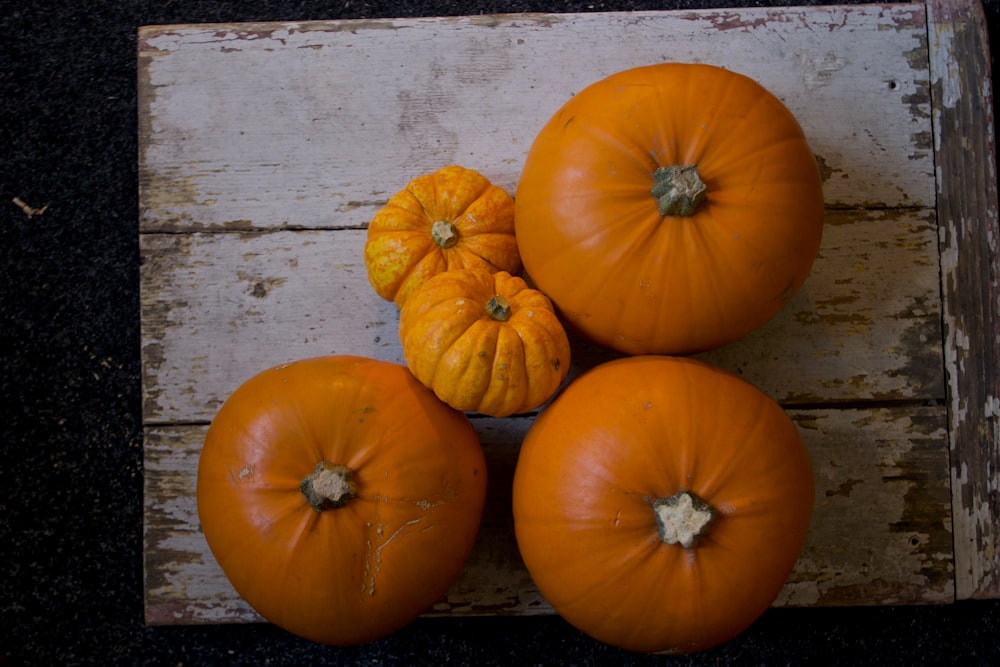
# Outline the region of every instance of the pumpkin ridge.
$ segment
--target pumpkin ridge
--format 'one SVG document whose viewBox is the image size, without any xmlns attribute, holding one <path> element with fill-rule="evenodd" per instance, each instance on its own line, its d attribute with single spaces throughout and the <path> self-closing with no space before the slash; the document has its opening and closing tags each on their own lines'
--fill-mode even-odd
<svg viewBox="0 0 1000 667">
<path fill-rule="evenodd" d="M 558 366 L 550 367 L 554 361 L 561 364 L 558 344 L 545 326 L 536 321 L 534 317 L 544 318 L 550 315 L 551 311 L 541 308 L 537 309 L 533 317 L 528 317 L 525 313 L 526 308 L 522 305 L 517 312 L 519 316 L 508 323 L 520 339 L 525 352 L 527 395 L 532 403 L 542 403 L 550 392 L 546 381 L 552 371 L 562 376 L 562 369 Z M 526 350 L 540 348 L 540 351 L 529 357 Z"/>
<path fill-rule="evenodd" d="M 687 156 L 688 163 L 700 163 L 711 156 L 711 148 L 721 142 L 717 139 L 722 132 L 717 122 L 723 110 L 731 108 L 731 100 L 736 92 L 737 83 L 742 81 L 741 75 L 736 77 L 726 77 L 717 95 L 713 95 L 714 104 L 711 115 L 706 119 L 700 118 L 696 120 L 707 132 L 703 135 L 691 132 L 691 128 L 686 128 L 685 135 L 704 137 L 701 141 L 689 143 L 690 150 L 697 154 Z M 697 87 L 699 76 L 693 75 L 688 77 L 689 89 Z M 757 104 L 759 100 L 754 100 L 750 106 Z M 725 130 L 728 126 L 724 124 L 721 129 Z M 685 97 L 690 100 L 693 93 Z M 745 111 L 747 107 L 743 106 L 741 110 Z"/>
<path fill-rule="evenodd" d="M 588 115 L 585 120 L 587 138 L 591 140 L 599 138 L 603 145 L 603 151 L 613 151 L 617 154 L 621 154 L 625 159 L 614 165 L 617 170 L 627 170 L 641 173 L 635 164 L 645 162 L 648 166 L 648 172 L 642 172 L 651 174 L 658 164 L 656 160 L 650 152 L 650 147 L 637 141 L 628 135 L 621 136 L 598 123 Z M 623 174 L 618 180 L 625 185 L 631 184 L 631 179 Z M 600 152 L 595 148 L 589 147 L 586 152 L 591 153 Z"/>
<path fill-rule="evenodd" d="M 768 141 L 762 141 L 735 155 L 730 154 L 725 157 L 726 172 L 738 172 L 741 165 L 746 162 L 760 162 L 761 156 L 765 156 L 772 151 L 780 153 L 787 150 L 785 144 L 801 143 L 805 138 L 799 133 L 772 138 Z M 754 181 L 755 185 L 770 185 L 770 181 L 762 181 L 758 179 Z M 777 179 L 773 182 L 781 184 L 787 183 L 789 179 L 786 177 Z M 724 191 L 728 186 L 728 182 L 725 187 L 717 188 Z"/>
<path fill-rule="evenodd" d="M 427 227 L 426 215 L 423 210 L 414 210 L 391 200 L 377 211 L 369 224 L 374 233 L 382 234 L 405 233 L 409 232 L 420 233 Z M 419 202 L 412 198 L 414 205 L 419 206 Z"/>
<path fill-rule="evenodd" d="M 403 340 L 404 351 L 408 349 L 416 349 L 441 350 L 441 353 L 432 358 L 426 354 L 407 361 L 415 375 L 421 378 L 427 386 L 436 387 L 438 373 L 442 370 L 440 360 L 446 356 L 462 336 L 464 332 L 456 333 L 454 326 L 449 326 L 455 317 L 453 297 L 443 299 L 430 305 L 417 315 L 417 320 L 425 325 L 411 328 L 406 331 Z M 435 315 L 439 310 L 441 315 Z"/>
<path fill-rule="evenodd" d="M 525 378 L 527 387 L 526 394 L 530 403 L 536 405 L 541 405 L 557 390 L 567 371 L 562 368 L 563 361 L 561 357 L 559 344 L 545 327 L 532 319 L 523 318 L 513 326 L 520 339 L 525 350 Z M 527 353 L 528 349 L 537 351 L 529 357 Z M 554 389 L 550 384 L 556 384 Z"/>
<path fill-rule="evenodd" d="M 716 510 L 717 518 L 730 517 L 738 519 L 725 530 L 711 530 L 701 538 L 702 542 L 721 544 L 718 539 L 724 535 L 727 544 L 733 542 L 733 528 L 738 528 L 736 535 L 744 533 L 763 519 L 766 524 L 768 516 L 784 511 L 781 506 L 784 500 L 773 495 L 769 490 L 779 488 L 788 483 L 782 481 L 784 466 L 796 466 L 795 456 L 779 458 L 780 471 L 771 466 L 757 474 L 748 474 L 748 463 L 752 469 L 753 462 L 745 460 L 740 447 L 733 447 L 728 432 L 739 432 L 741 442 L 760 442 L 769 439 L 762 429 L 776 421 L 774 410 L 784 411 L 750 383 L 738 377 L 727 373 L 715 377 L 716 387 L 705 392 L 716 396 L 725 403 L 742 402 L 745 408 L 740 410 L 747 418 L 735 423 L 725 420 L 714 422 L 699 422 L 708 428 L 689 435 L 687 441 L 705 443 L 704 447 L 687 449 L 695 458 L 686 461 L 682 469 L 685 478 L 690 480 L 690 490 Z M 689 367 L 686 374 L 689 387 L 706 381 L 706 376 L 697 367 Z M 713 453 L 720 448 L 737 452 L 732 456 L 720 456 Z M 696 417 L 697 405 L 690 405 L 692 419 Z M 726 380 L 726 375 L 730 375 L 735 383 Z M 746 538 L 735 537 L 737 541 L 745 542 Z"/>
<path fill-rule="evenodd" d="M 413 230 L 389 230 L 374 232 L 364 246 L 368 274 L 391 278 L 384 282 L 380 280 L 376 289 L 378 294 L 388 300 L 394 300 L 389 295 L 398 293 L 405 288 L 416 272 L 428 261 L 435 261 L 435 253 L 429 251 L 434 242 L 427 240 L 425 232 Z M 394 248 L 391 252 L 384 249 L 385 244 L 390 244 Z M 402 270 L 392 271 L 393 266 L 402 266 Z M 402 234 L 406 234 L 406 238 L 401 240 L 397 237 Z"/>
<path fill-rule="evenodd" d="M 489 412 L 498 412 L 504 404 L 512 402 L 523 406 L 528 395 L 529 382 L 526 371 L 526 362 L 528 357 L 525 342 L 519 335 L 516 329 L 504 321 L 499 328 L 493 364 L 494 378 L 502 383 L 497 385 L 496 398 L 496 406 L 489 406 Z M 516 400 L 511 399 L 511 389 L 516 389 Z M 494 386 L 492 381 L 490 387 Z"/>
<path fill-rule="evenodd" d="M 496 273 L 502 271 L 501 267 L 483 254 L 474 250 L 476 244 L 474 240 L 478 235 L 462 237 L 462 244 L 449 248 L 451 260 L 448 270 L 458 270 L 473 271 L 477 269 L 484 269 L 489 273 Z M 494 236 L 501 236 L 499 233 Z"/>
<path fill-rule="evenodd" d="M 481 404 L 490 387 L 490 382 L 499 346 L 498 336 L 493 336 L 494 331 L 487 318 L 480 315 L 452 341 L 441 355 L 434 369 L 434 378 L 432 386 L 438 387 L 438 376 L 441 371 L 446 372 L 442 383 L 451 390 L 454 385 L 460 385 L 468 389 L 471 385 L 475 385 L 471 398 L 462 402 L 463 407 L 458 409 L 475 409 L 466 406 Z M 489 364 L 490 372 L 485 375 L 481 372 L 477 372 L 473 366 L 477 360 L 490 358 Z M 461 367 L 453 366 L 452 360 L 465 360 Z M 484 381 L 476 383 L 469 380 L 479 377 Z M 470 354 L 463 354 L 462 349 L 470 349 Z M 457 382 L 453 379 L 456 375 L 462 379 Z"/>
<path fill-rule="evenodd" d="M 471 205 L 485 193 L 491 183 L 482 175 L 458 165 L 449 165 L 440 170 L 447 175 L 447 187 L 442 187 L 438 180 L 434 178 L 434 211 L 438 219 L 444 218 L 453 223 L 460 218 Z M 468 185 L 474 183 L 476 189 L 469 189 Z"/>
<path fill-rule="evenodd" d="M 464 252 L 479 259 L 488 265 L 496 268 L 490 273 L 496 273 L 507 270 L 500 266 L 487 256 L 487 251 L 503 245 L 502 251 L 496 254 L 506 254 L 510 252 L 517 252 L 516 240 L 508 233 L 491 231 L 466 233 L 462 237 L 463 243 L 453 250 L 457 252 Z M 520 260 L 518 253 L 518 265 Z"/>
<path fill-rule="evenodd" d="M 455 220 L 456 224 L 467 233 L 474 234 L 491 233 L 500 233 L 509 234 L 513 232 L 514 226 L 514 219 L 511 195 L 506 190 L 494 184 L 490 183 L 469 204 Z"/>
<path fill-rule="evenodd" d="M 717 172 L 732 173 L 743 160 L 759 160 L 760 153 L 771 149 L 772 145 L 805 141 L 805 137 L 797 119 L 792 118 L 792 123 L 782 125 L 781 129 L 790 131 L 787 135 L 774 133 L 774 126 L 766 122 L 769 118 L 765 115 L 764 122 L 754 123 L 754 117 L 763 113 L 759 108 L 764 105 L 769 106 L 772 114 L 791 115 L 774 95 L 752 80 L 741 75 L 727 79 L 724 91 L 711 118 L 703 124 L 708 127 L 712 140 L 698 150 L 700 164 L 708 164 L 707 170 L 711 181 Z M 739 92 L 739 88 L 763 90 L 763 94 L 754 95 L 750 103 L 741 107 L 741 123 L 729 122 L 719 126 L 716 122 L 723 108 L 730 104 L 730 98 Z M 726 160 L 724 168 L 714 167 L 720 159 Z M 731 150 L 733 142 L 739 143 L 739 151 Z M 731 160 L 734 155 L 740 159 Z M 721 152 L 721 158 L 716 155 Z M 726 190 L 720 187 L 716 190 Z"/>
</svg>

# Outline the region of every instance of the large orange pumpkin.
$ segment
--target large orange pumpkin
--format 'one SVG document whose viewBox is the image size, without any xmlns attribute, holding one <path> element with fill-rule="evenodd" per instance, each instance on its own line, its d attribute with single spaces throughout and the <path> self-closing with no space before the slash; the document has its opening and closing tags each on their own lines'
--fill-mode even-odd
<svg viewBox="0 0 1000 667">
<path fill-rule="evenodd" d="M 521 263 L 514 234 L 514 203 L 509 194 L 477 171 L 451 164 L 434 172 L 416 177 L 394 196 L 376 214 L 368 227 L 364 255 L 369 280 L 377 294 L 401 307 L 412 292 L 432 276 L 449 269 L 475 269 L 518 273 Z"/>
<path fill-rule="evenodd" d="M 545 295 L 527 285 L 523 279 L 501 271 L 451 270 L 433 277 L 411 296 L 400 312 L 400 338 L 407 365 L 418 379 L 433 390 L 438 397 L 454 408 L 500 417 L 537 408 L 553 395 L 569 371 L 570 347 L 565 330 Z"/>
<path fill-rule="evenodd" d="M 198 513 L 208 546 L 237 592 L 267 620 L 309 640 L 339 645 L 356 644 L 387 636 L 425 611 L 447 591 L 465 563 L 477 534 L 485 496 L 486 468 L 479 440 L 466 417 L 442 403 L 401 365 L 357 357 L 331 356 L 304 360 L 267 370 L 245 382 L 227 399 L 210 426 L 200 458 L 197 482 Z"/>
<path fill-rule="evenodd" d="M 803 547 L 813 503 L 814 483 L 808 454 L 793 422 L 774 401 L 745 381 L 701 362 L 685 358 L 635 356 L 605 363 L 577 378 L 539 415 L 523 442 L 514 478 L 513 505 L 516 539 L 525 563 L 540 592 L 567 621 L 598 640 L 634 651 L 682 653 L 704 649 L 728 640 L 749 626 L 774 601 Z"/>
<path fill-rule="evenodd" d="M 539 132 L 528 154 L 515 196 L 515 228 L 524 267 L 539 288 L 552 299 L 568 322 L 599 344 L 627 354 L 685 354 L 709 349 L 738 339 L 776 314 L 805 281 L 820 245 L 823 217 L 822 187 L 817 164 L 797 121 L 779 99 L 748 77 L 709 65 L 666 63 L 623 71 L 590 85 L 568 101 Z"/>
</svg>

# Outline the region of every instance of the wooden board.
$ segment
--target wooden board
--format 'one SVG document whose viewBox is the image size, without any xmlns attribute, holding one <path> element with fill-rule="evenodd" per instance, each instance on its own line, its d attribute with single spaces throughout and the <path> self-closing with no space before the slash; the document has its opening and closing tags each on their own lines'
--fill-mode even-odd
<svg viewBox="0 0 1000 667">
<path fill-rule="evenodd" d="M 978 3 L 956 4 L 934 0 L 929 5 L 932 21 L 930 63 L 938 160 L 937 179 L 945 345 L 950 421 L 951 475 L 954 515 L 956 578 L 956 593 L 959 598 L 1000 597 L 1000 267 L 1000 233 L 998 229 L 996 164 L 990 58 L 984 18 Z"/>
<path fill-rule="evenodd" d="M 371 214 L 413 176 L 452 162 L 473 167 L 512 192 L 533 133 L 574 91 L 614 71 L 658 61 L 708 61 L 752 76 L 781 98 L 801 121 L 822 169 L 827 210 L 823 244 L 810 281 L 778 317 L 740 342 L 701 356 L 748 378 L 781 402 L 799 426 L 817 467 L 817 504 L 806 548 L 776 605 L 942 603 L 958 598 L 1000 596 L 997 347 L 996 199 L 987 55 L 978 4 L 901 5 L 663 12 L 521 15 L 428 19 L 145 27 L 139 33 L 140 225 L 145 483 L 145 588 L 149 624 L 245 622 L 260 619 L 230 588 L 200 534 L 194 501 L 194 475 L 204 432 L 223 399 L 245 379 L 271 365 L 318 354 L 353 353 L 401 362 L 395 306 L 377 299 L 367 282 L 361 251 Z M 428 614 L 445 615 L 552 613 L 526 573 L 513 543 L 508 490 L 520 443 L 533 415 L 493 419 L 473 415 L 491 470 L 487 515 L 473 556 L 451 591 Z M 573 376 L 612 354 L 574 339 Z"/>
</svg>

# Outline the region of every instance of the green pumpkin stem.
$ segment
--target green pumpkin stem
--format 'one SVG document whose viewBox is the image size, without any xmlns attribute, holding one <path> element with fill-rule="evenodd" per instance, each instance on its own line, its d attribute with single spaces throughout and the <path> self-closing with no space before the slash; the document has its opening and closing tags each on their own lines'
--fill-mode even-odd
<svg viewBox="0 0 1000 667">
<path fill-rule="evenodd" d="M 313 472 L 301 481 L 300 489 L 312 508 L 317 511 L 342 507 L 354 497 L 357 489 L 356 484 L 353 479 L 353 471 L 348 467 L 321 461 L 316 466 Z"/>
<path fill-rule="evenodd" d="M 661 540 L 668 545 L 678 544 L 687 549 L 697 547 L 698 540 L 708 532 L 717 514 L 715 509 L 692 492 L 683 491 L 667 498 L 657 498 L 652 504 L 658 527 Z"/>
<path fill-rule="evenodd" d="M 433 223 L 431 230 L 431 236 L 435 243 L 442 248 L 450 248 L 457 244 L 459 237 L 458 231 L 454 224 L 445 220 L 440 220 Z"/>
<path fill-rule="evenodd" d="M 657 168 L 653 174 L 654 184 L 651 193 L 657 201 L 660 216 L 676 216 L 687 217 L 692 215 L 706 197 L 707 187 L 700 177 L 695 164 L 684 166 L 676 165 L 674 166 Z"/>
<path fill-rule="evenodd" d="M 500 295 L 494 295 L 486 305 L 486 310 L 491 318 L 498 321 L 505 322 L 511 317 L 511 307 L 507 299 Z"/>
</svg>

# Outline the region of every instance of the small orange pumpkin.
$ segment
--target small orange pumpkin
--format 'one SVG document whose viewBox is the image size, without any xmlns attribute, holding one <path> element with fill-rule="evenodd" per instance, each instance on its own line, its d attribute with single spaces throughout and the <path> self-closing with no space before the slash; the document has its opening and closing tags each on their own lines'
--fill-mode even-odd
<svg viewBox="0 0 1000 667">
<path fill-rule="evenodd" d="M 684 358 L 631 356 L 600 365 L 571 382 L 533 423 L 522 445 L 513 483 L 513 509 L 516 539 L 525 563 L 540 592 L 567 621 L 598 640 L 634 651 L 683 653 L 710 648 L 739 634 L 770 606 L 789 575 L 804 544 L 814 498 L 814 481 L 808 454 L 793 422 L 773 400 L 745 381 L 702 362 Z"/>
<path fill-rule="evenodd" d="M 219 565 L 238 593 L 267 620 L 308 640 L 339 645 L 357 644 L 386 636 L 413 620 L 441 597 L 459 574 L 476 538 L 485 498 L 486 466 L 479 440 L 466 417 L 442 403 L 401 365 L 357 357 L 331 356 L 303 360 L 266 370 L 245 382 L 226 400 L 210 426 L 199 461 L 197 481 L 197 508 L 206 540 Z"/>
<path fill-rule="evenodd" d="M 401 306 L 420 285 L 432 276 L 449 269 L 475 269 L 518 273 L 521 264 L 514 232 L 514 204 L 510 195 L 478 172 L 454 164 L 415 178 L 376 213 L 368 228 L 364 254 L 369 281 L 380 296 Z"/>
<path fill-rule="evenodd" d="M 500 417 L 537 408 L 555 393 L 569 369 L 570 349 L 566 333 L 545 294 L 528 287 L 522 278 L 501 271 L 493 274 L 479 270 L 454 270 L 442 273 L 430 279 L 409 299 L 400 312 L 400 336 L 405 359 L 412 372 L 442 400 L 454 408 Z"/>
<path fill-rule="evenodd" d="M 538 287 L 553 300 L 566 322 L 600 344 L 627 354 L 686 354 L 710 349 L 740 338 L 776 314 L 805 281 L 820 245 L 824 211 L 821 181 L 815 158 L 794 116 L 774 95 L 746 76 L 708 65 L 666 63 L 623 71 L 591 85 L 570 99 L 539 132 L 527 156 L 515 196 L 516 233 L 524 266 Z"/>
</svg>

